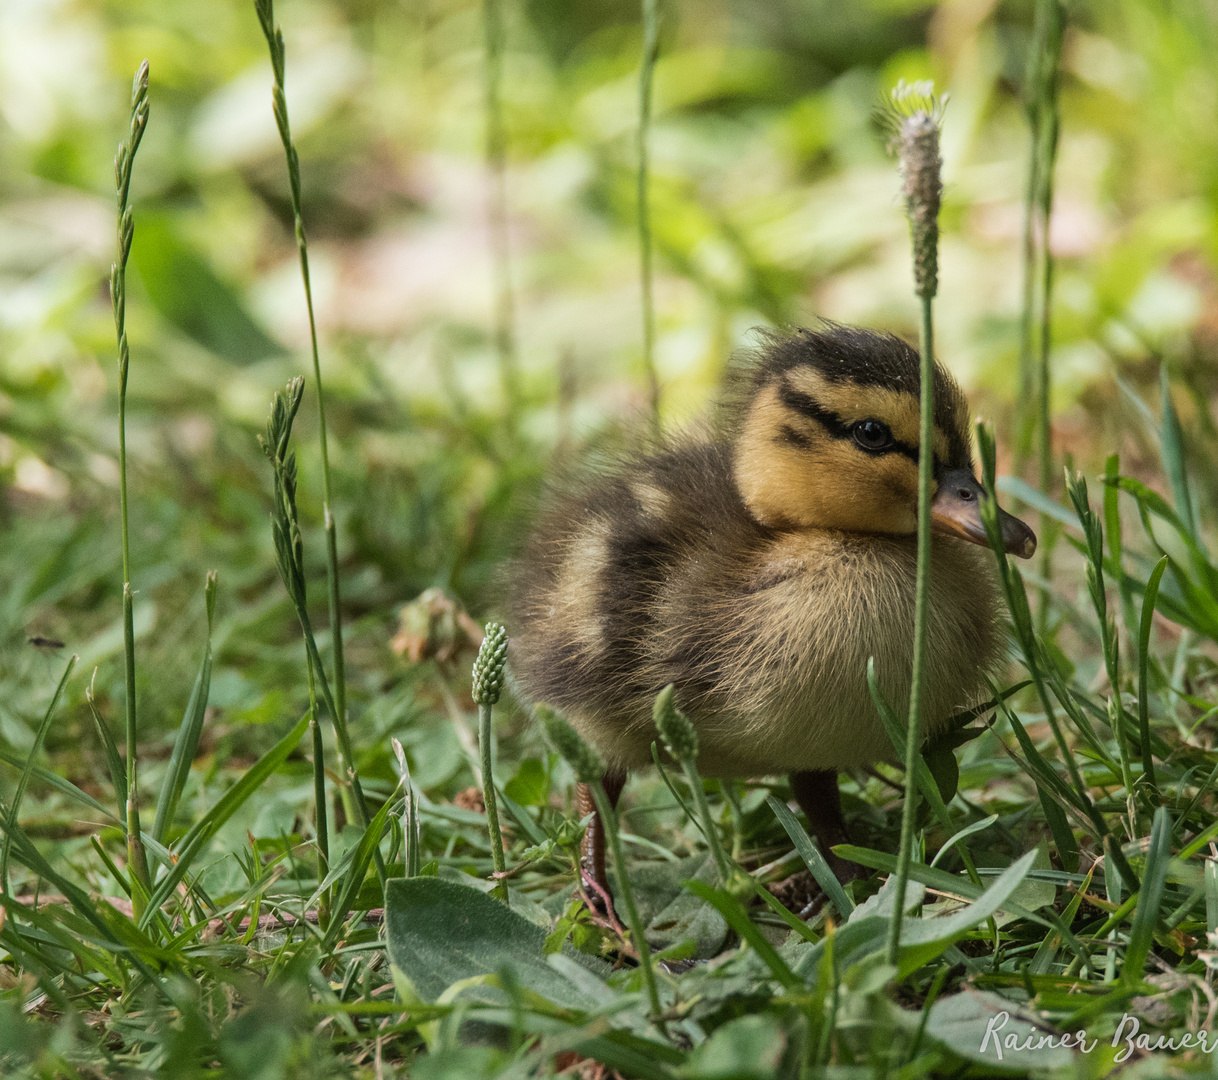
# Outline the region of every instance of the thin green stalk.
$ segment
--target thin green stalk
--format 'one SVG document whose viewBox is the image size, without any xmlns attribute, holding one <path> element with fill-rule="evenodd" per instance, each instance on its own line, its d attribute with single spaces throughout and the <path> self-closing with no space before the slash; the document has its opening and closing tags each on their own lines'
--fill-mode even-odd
<svg viewBox="0 0 1218 1080">
<path fill-rule="evenodd" d="M 931 527 L 930 512 L 933 465 L 933 343 L 932 294 L 920 296 L 922 313 L 919 345 L 921 356 L 921 407 L 920 420 L 917 567 L 911 682 L 905 756 L 905 790 L 896 884 L 894 914 L 889 927 L 888 963 L 897 964 L 902 920 L 915 832 L 918 790 L 916 774 L 922 739 L 921 715 L 924 693 L 924 674 L 931 545 Z"/>
<path fill-rule="evenodd" d="M 506 158 L 507 142 L 502 101 L 503 44 L 505 35 L 502 0 L 483 0 L 484 64 L 484 107 L 486 127 L 486 160 L 490 178 L 490 188 L 487 208 L 495 289 L 495 322 L 494 337 L 504 401 L 505 427 L 510 435 L 516 432 L 519 397 L 519 381 L 514 324 L 514 295 L 512 290 L 506 187 Z"/>
<path fill-rule="evenodd" d="M 1016 408 L 1015 474 L 1021 477 L 1025 475 L 1035 427 L 1035 395 L 1034 336 L 1037 276 L 1037 197 L 1040 162 L 1039 158 L 1040 142 L 1036 128 L 1036 109 L 1030 100 L 1027 109 L 1031 128 L 1027 177 L 1025 195 L 1021 252 L 1022 258 L 1022 293 L 1019 348 L 1019 378 Z M 1040 54 L 1034 39 L 1029 69 Z M 1027 82 L 1032 83 L 1036 80 L 1030 70 Z"/>
<path fill-rule="evenodd" d="M 655 319 L 653 277 L 653 247 L 649 200 L 649 134 L 652 109 L 654 70 L 658 52 L 657 0 L 642 0 L 643 42 L 639 87 L 639 120 L 637 134 L 637 203 L 643 326 L 643 359 L 650 411 L 657 430 L 660 422 L 660 387 L 654 358 L 655 338 Z"/>
<path fill-rule="evenodd" d="M 336 525 L 333 506 L 324 399 L 319 357 L 319 350 L 306 237 L 303 224 L 299 158 L 292 138 L 284 88 L 285 74 L 285 48 L 282 32 L 274 20 L 273 0 L 255 0 L 256 9 L 270 51 L 274 77 L 273 109 L 287 163 L 295 233 L 308 316 L 313 372 L 315 377 L 323 490 L 323 517 L 326 542 L 328 597 L 333 647 L 334 677 L 334 708 L 345 724 L 346 714 L 345 667 L 338 568 Z"/>
<path fill-rule="evenodd" d="M 660 1024 L 660 1000 L 650 950 L 638 912 L 621 844 L 616 813 L 610 803 L 602 783 L 604 765 L 596 754 L 562 716 L 545 704 L 536 706 L 535 715 L 543 727 L 551 744 L 571 766 L 578 781 L 587 785 L 591 793 L 608 842 L 616 877 L 617 888 L 626 909 L 628 926 L 638 952 L 640 967 L 648 996 L 652 1019 Z"/>
<path fill-rule="evenodd" d="M 652 1017 L 658 1021 L 661 1011 L 658 989 L 649 946 L 637 907 L 621 843 L 617 817 L 600 780 L 596 779 L 589 783 L 598 814 L 604 827 L 614 866 L 617 888 L 626 909 L 627 920 L 637 952 Z"/>
<path fill-rule="evenodd" d="M 1038 449 L 1040 491 L 1052 495 L 1053 470 L 1051 416 L 1051 387 L 1052 291 L 1054 276 L 1054 261 L 1050 247 L 1049 233 L 1054 195 L 1054 176 L 1060 129 L 1059 99 L 1060 63 L 1067 14 L 1061 0 L 1038 0 L 1036 18 L 1037 32 L 1034 47 L 1039 50 L 1039 77 L 1036 88 L 1036 117 L 1034 133 L 1040 143 L 1037 207 L 1040 247 L 1039 332 L 1037 353 Z M 1057 526 L 1042 512 L 1039 524 L 1044 541 L 1041 545 L 1041 577 L 1051 583 L 1053 543 L 1048 542 Z M 1051 595 L 1047 587 L 1042 592 L 1038 616 L 1042 633 L 1047 624 Z"/>
<path fill-rule="evenodd" d="M 725 886 L 731 881 L 731 865 L 712 815 L 695 759 L 686 758 L 680 762 L 687 781 L 693 792 L 695 804 L 714 861 L 720 876 L 720 884 Z"/>
<path fill-rule="evenodd" d="M 917 559 L 910 696 L 906 742 L 905 798 L 896 879 L 894 916 L 890 923 L 887 951 L 888 963 L 897 964 L 909 869 L 913 854 L 918 789 L 916 776 L 922 740 L 921 714 L 924 694 L 926 639 L 931 551 L 931 505 L 934 464 L 934 368 L 933 299 L 937 291 L 938 216 L 942 191 L 939 146 L 940 103 L 933 98 L 931 87 L 906 88 L 902 83 L 892 96 L 899 123 L 898 140 L 907 210 L 910 221 L 916 294 L 920 301 L 920 424 L 918 472 Z"/>
<path fill-rule="evenodd" d="M 696 730 L 690 720 L 675 704 L 675 686 L 669 683 L 657 696 L 653 705 L 653 719 L 668 751 L 679 763 L 693 794 L 699 822 L 717 868 L 721 886 L 727 886 L 731 879 L 732 868 L 711 813 L 697 765 L 699 742 Z"/>
<path fill-rule="evenodd" d="M 1162 578 L 1170 558 L 1164 555 L 1152 570 L 1145 592 L 1139 628 L 1138 649 L 1138 693 L 1139 735 L 1143 766 L 1143 777 L 1155 803 L 1162 805 L 1162 798 L 1157 785 L 1150 740 L 1149 705 L 1149 665 L 1150 641 L 1155 607 Z"/>
<path fill-rule="evenodd" d="M 315 678 L 334 727 L 337 746 L 338 769 L 345 782 L 339 789 L 349 813 L 365 830 L 371 820 L 355 763 L 354 752 L 345 716 L 337 707 L 315 639 L 308 610 L 303 551 L 296 506 L 296 457 L 289 450 L 292 425 L 303 396 L 303 379 L 298 377 L 288 384 L 287 392 L 275 394 L 265 434 L 259 441 L 272 467 L 275 479 L 275 508 L 272 517 L 272 531 L 280 573 L 302 629 L 311 680 Z M 384 861 L 378 848 L 374 853 L 378 876 L 383 882 L 385 878 Z"/>
<path fill-rule="evenodd" d="M 1127 795 L 1132 795 L 1133 783 L 1130 753 L 1120 692 L 1119 644 L 1114 618 L 1109 616 L 1103 565 L 1103 532 L 1098 516 L 1091 510 L 1086 482 L 1081 475 L 1066 475 L 1068 492 L 1084 531 L 1087 547 L 1086 580 L 1099 625 L 1105 666 L 1110 688 L 1108 703 L 1108 722 L 1116 740 L 1122 780 Z"/>
<path fill-rule="evenodd" d="M 135 155 L 147 125 L 149 112 L 148 91 L 149 69 L 147 59 L 138 68 L 133 83 L 129 136 L 120 146 L 115 161 L 118 220 L 118 257 L 111 270 L 111 291 L 118 349 L 119 381 L 119 430 L 120 520 L 123 579 L 123 618 L 124 636 L 127 820 L 128 859 L 134 880 L 142 887 L 135 890 L 135 904 L 138 915 L 148 892 L 150 880 L 139 818 L 137 775 L 138 737 L 133 616 L 133 597 L 130 568 L 128 479 L 126 447 L 126 399 L 130 354 L 125 324 L 126 306 L 126 271 L 134 230 L 132 212 L 129 202 L 130 183 Z"/>
<path fill-rule="evenodd" d="M 479 738 L 483 796 L 488 823 L 493 869 L 497 875 L 507 871 L 493 776 L 493 752 L 494 738 L 492 724 L 492 706 L 483 703 L 479 708 Z M 500 899 L 507 903 L 507 881 L 499 877 L 496 887 L 496 892 Z"/>
<path fill-rule="evenodd" d="M 1046 171 L 1047 128 L 1056 121 L 1058 70 L 1065 19 L 1059 0 L 1037 0 L 1024 80 L 1024 104 L 1029 130 L 1028 170 L 1025 194 L 1022 245 L 1022 298 L 1020 328 L 1019 385 L 1017 414 L 1016 473 L 1021 474 L 1032 449 L 1038 420 L 1037 313 L 1042 310 L 1044 276 L 1041 258 L 1046 246 L 1048 220 L 1043 214 Z"/>
<path fill-rule="evenodd" d="M 317 850 L 317 879 L 319 883 L 324 881 L 329 872 L 328 811 L 328 799 L 326 789 L 324 746 L 318 714 L 315 681 L 312 662 L 307 658 L 309 689 L 309 703 L 310 729 L 312 742 L 315 809 L 315 831 Z M 328 910 L 332 894 L 327 894 L 322 906 Z"/>
</svg>

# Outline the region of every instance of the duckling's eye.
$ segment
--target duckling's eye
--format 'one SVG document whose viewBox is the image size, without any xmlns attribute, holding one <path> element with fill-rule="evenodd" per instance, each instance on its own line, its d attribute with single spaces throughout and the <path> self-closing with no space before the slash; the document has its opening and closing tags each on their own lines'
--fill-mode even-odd
<svg viewBox="0 0 1218 1080">
<path fill-rule="evenodd" d="M 894 441 L 891 430 L 882 422 L 875 420 L 865 420 L 857 423 L 853 426 L 852 433 L 855 441 L 862 449 L 873 452 L 886 449 L 892 445 Z"/>
</svg>

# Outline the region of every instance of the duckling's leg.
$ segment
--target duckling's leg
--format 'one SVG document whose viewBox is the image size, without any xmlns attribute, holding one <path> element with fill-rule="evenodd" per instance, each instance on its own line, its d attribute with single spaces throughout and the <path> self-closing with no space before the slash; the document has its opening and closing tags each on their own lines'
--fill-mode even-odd
<svg viewBox="0 0 1218 1080">
<path fill-rule="evenodd" d="M 590 813 L 592 817 L 587 827 L 581 846 L 580 864 L 582 872 L 601 889 L 606 897 L 611 896 L 605 863 L 605 837 L 604 826 L 596 809 L 592 793 L 588 785 L 581 783 L 577 785 L 577 813 L 581 819 Z M 602 776 L 602 783 L 611 806 L 615 808 L 627 779 L 626 772 L 618 770 L 609 770 Z"/>
<path fill-rule="evenodd" d="M 856 877 L 857 871 L 853 866 L 833 854 L 830 848 L 839 844 L 848 843 L 849 839 L 842 813 L 836 770 L 801 771 L 789 774 L 793 796 L 807 817 L 811 833 L 816 840 L 827 860 L 838 875 L 845 868 L 849 877 Z"/>
</svg>

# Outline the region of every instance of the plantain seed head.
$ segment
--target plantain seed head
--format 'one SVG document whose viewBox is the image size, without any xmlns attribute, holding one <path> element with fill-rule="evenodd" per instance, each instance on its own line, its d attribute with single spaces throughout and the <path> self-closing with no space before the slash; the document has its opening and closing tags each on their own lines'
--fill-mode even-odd
<svg viewBox="0 0 1218 1080">
<path fill-rule="evenodd" d="M 542 725 L 550 742 L 558 753 L 570 764 L 578 781 L 585 783 L 593 783 L 600 780 L 604 773 L 604 767 L 595 751 L 587 745 L 561 714 L 545 704 L 538 704 L 534 713 Z"/>
<path fill-rule="evenodd" d="M 484 637 L 474 662 L 472 676 L 472 698 L 477 705 L 493 705 L 498 702 L 503 688 L 508 639 L 507 631 L 502 624 L 492 622 L 487 624 Z"/>
<path fill-rule="evenodd" d="M 674 686 L 670 683 L 656 697 L 653 708 L 653 718 L 662 740 L 674 758 L 680 761 L 695 760 L 699 752 L 699 743 L 697 734 L 690 720 L 676 705 L 674 699 Z"/>
</svg>

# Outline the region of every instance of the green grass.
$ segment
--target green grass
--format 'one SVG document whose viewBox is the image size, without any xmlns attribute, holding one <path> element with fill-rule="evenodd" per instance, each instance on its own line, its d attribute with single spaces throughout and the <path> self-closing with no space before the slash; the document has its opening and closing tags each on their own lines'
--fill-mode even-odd
<svg viewBox="0 0 1218 1080">
<path fill-rule="evenodd" d="M 610 834 L 613 867 L 630 869 L 626 927 L 604 924 L 579 899 L 574 773 L 507 694 L 471 692 L 476 646 L 452 599 L 401 613 L 422 659 L 408 664 L 389 648 L 395 605 L 434 584 L 489 615 L 488 586 L 554 446 L 540 421 L 504 441 L 505 409 L 454 390 L 449 410 L 389 405 L 369 366 L 331 381 L 321 401 L 317 320 L 307 319 L 317 419 L 298 413 L 306 389 L 296 380 L 275 399 L 259 453 L 256 419 L 223 425 L 214 457 L 187 460 L 173 441 L 149 456 L 143 418 L 190 365 L 161 366 L 149 342 L 150 302 L 123 277 L 147 211 L 134 126 L 119 165 L 119 255 L 113 283 L 120 366 L 121 508 L 101 481 L 73 473 L 75 504 L 54 512 L 6 501 L 1 628 L 0 1070 L 6 1076 L 542 1077 L 582 1055 L 632 1078 L 987 1075 L 997 1055 L 978 1056 L 990 1019 L 1008 1010 L 1007 1035 L 1026 1019 L 1097 1041 L 1079 1066 L 1050 1051 L 1007 1053 L 1019 1074 L 1104 1075 L 1123 1047 L 1109 1044 L 1127 1012 L 1153 1040 L 1195 1031 L 1208 1017 L 1210 934 L 1218 930 L 1215 714 L 1218 596 L 1212 469 L 1218 447 L 1196 371 L 1175 363 L 1136 414 L 1145 455 L 1065 482 L 1070 505 L 998 477 L 993 432 L 978 430 L 986 483 L 1019 497 L 1063 529 L 1052 583 L 996 554 L 1011 618 L 1011 663 L 992 703 L 931 746 L 908 739 L 889 702 L 876 701 L 912 777 L 889 765 L 843 778 L 844 799 L 864 877 L 842 888 L 789 804 L 785 781 L 703 782 L 663 699 L 656 704 L 680 767 L 633 778 Z M 270 4 L 262 4 L 274 109 L 288 160 L 286 212 L 310 310 L 313 302 L 304 235 L 309 186 L 287 123 L 285 53 Z M 698 277 L 691 216 L 669 215 L 675 196 L 659 155 L 651 193 L 657 257 Z M 502 140 L 517 101 L 502 89 L 505 5 L 487 4 L 489 110 Z M 520 371 L 501 305 L 499 373 L 523 420 L 545 414 L 548 390 Z M 739 309 L 792 302 L 797 286 L 758 256 L 749 265 Z M 768 891 L 802 867 L 823 884 L 830 903 L 799 922 Z M 70 405 L 30 407 L 38 391 L 4 383 L 24 430 L 74 430 Z M 353 446 L 409 444 L 410 469 L 365 468 Z M 897 875 L 905 858 L 908 919 L 892 933 Z M 501 198 L 511 156 L 501 141 L 491 152 Z M 1209 1070 L 1209 1057 L 1175 1051 L 1180 1069 Z M 133 114 L 142 134 L 146 84 L 137 83 Z M 616 61 L 632 88 L 637 48 Z M 66 651 L 27 643 L 28 636 L 65 639 Z M 1028 596 L 1043 590 L 1051 601 L 1038 619 Z M 289 371 L 264 357 L 268 385 Z"/>
</svg>

